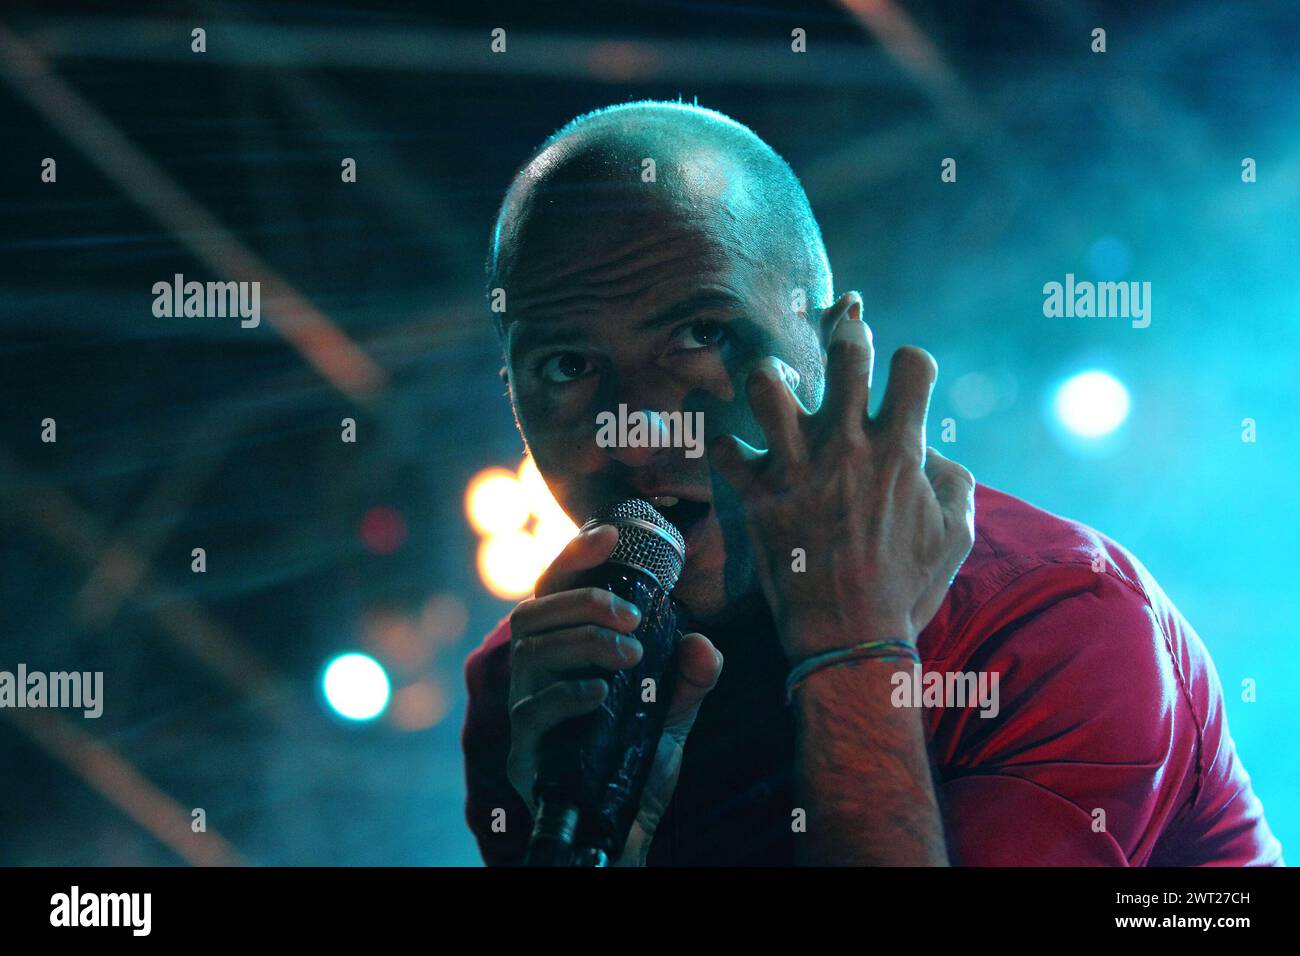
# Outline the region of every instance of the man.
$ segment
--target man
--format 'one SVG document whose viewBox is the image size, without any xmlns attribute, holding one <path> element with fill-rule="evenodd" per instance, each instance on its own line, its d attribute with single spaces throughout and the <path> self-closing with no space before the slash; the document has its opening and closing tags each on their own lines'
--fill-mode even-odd
<svg viewBox="0 0 1300 956">
<path fill-rule="evenodd" d="M 695 629 L 683 639 L 668 726 L 621 864 L 1109 864 L 1114 865 L 1279 864 L 1282 856 L 1228 734 L 1220 685 L 1204 646 L 1142 566 L 1112 540 L 981 485 L 925 443 L 925 418 L 937 368 L 928 353 L 909 347 L 894 354 L 878 415 L 868 416 L 874 353 L 858 293 L 835 294 L 820 231 L 794 173 L 757 135 L 721 114 L 685 104 L 646 102 L 585 114 L 549 139 L 513 181 L 498 215 L 489 264 L 510 393 L 520 432 L 559 503 L 579 523 L 606 503 L 631 494 L 651 499 L 684 534 L 689 551 L 676 592 Z M 592 675 L 632 665 L 640 656 L 628 607 L 604 592 L 572 588 L 575 573 L 602 563 L 618 536 L 606 527 L 575 538 L 544 575 L 536 596 L 521 603 L 468 660 L 469 710 L 464 731 L 469 822 L 489 865 L 521 861 L 530 831 L 537 744 L 546 729 L 598 706 L 608 688 Z M 682 448 L 601 447 L 596 416 L 619 408 L 703 414 L 709 453 L 691 458 Z M 937 674 L 939 690 L 980 686 L 980 702 L 911 694 Z"/>
</svg>

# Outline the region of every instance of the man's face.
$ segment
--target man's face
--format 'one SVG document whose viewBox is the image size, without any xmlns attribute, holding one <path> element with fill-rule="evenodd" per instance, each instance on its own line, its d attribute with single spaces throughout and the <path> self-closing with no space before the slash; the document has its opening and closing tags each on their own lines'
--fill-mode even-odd
<svg viewBox="0 0 1300 956">
<path fill-rule="evenodd" d="M 720 616 L 733 601 L 756 588 L 747 534 L 731 489 L 710 471 L 708 455 L 687 457 L 685 448 L 608 448 L 597 445 L 597 415 L 625 404 L 630 411 L 703 413 L 704 442 L 721 432 L 734 433 L 758 448 L 765 445 L 744 393 L 745 376 L 763 356 L 776 355 L 799 372 L 805 405 L 819 401 L 822 375 L 816 334 L 804 316 L 797 314 L 789 262 L 773 262 L 769 249 L 759 248 L 724 198 L 688 203 L 625 196 L 615 203 L 575 204 L 561 210 L 550 204 L 529 217 L 508 282 L 506 341 L 507 370 L 517 421 L 542 475 L 564 510 L 579 524 L 607 503 L 628 496 L 677 498 L 660 509 L 684 533 L 688 562 L 674 594 L 701 622 Z"/>
</svg>

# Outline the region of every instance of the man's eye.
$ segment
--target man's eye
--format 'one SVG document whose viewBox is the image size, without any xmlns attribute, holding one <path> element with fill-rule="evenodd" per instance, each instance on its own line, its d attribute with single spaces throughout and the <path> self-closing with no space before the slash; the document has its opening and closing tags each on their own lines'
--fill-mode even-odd
<svg viewBox="0 0 1300 956">
<path fill-rule="evenodd" d="M 562 353 L 549 357 L 539 366 L 538 373 L 545 381 L 556 384 L 561 384 L 573 381 L 591 372 L 591 366 L 587 359 L 577 353 Z"/>
<path fill-rule="evenodd" d="M 673 334 L 673 344 L 680 349 L 689 350 L 701 349 L 722 344 L 727 340 L 728 333 L 725 327 L 719 322 L 707 320 L 700 320 L 681 327 Z"/>
</svg>

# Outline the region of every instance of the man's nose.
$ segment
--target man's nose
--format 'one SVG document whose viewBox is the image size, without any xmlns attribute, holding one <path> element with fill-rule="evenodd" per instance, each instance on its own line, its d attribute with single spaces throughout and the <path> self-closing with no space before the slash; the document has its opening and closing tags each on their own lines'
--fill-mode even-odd
<svg viewBox="0 0 1300 956">
<path fill-rule="evenodd" d="M 603 427 L 598 431 L 598 443 L 611 458 L 631 468 L 645 468 L 662 456 L 673 453 L 670 431 L 660 412 L 650 409 L 636 409 L 623 405 L 613 413 L 612 421 L 607 418 Z"/>
</svg>

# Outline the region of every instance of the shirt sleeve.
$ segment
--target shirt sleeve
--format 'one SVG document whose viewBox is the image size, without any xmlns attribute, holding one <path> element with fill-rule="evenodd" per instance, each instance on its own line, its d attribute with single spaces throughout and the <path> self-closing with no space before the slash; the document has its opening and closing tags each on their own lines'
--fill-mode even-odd
<svg viewBox="0 0 1300 956">
<path fill-rule="evenodd" d="M 510 742 L 508 703 L 509 685 L 509 645 L 499 627 L 469 658 L 466 664 L 468 703 L 462 741 L 466 773 L 466 816 L 469 827 L 474 834 L 486 866 L 518 865 L 523 862 L 531 829 L 531 814 L 509 781 L 506 771 Z"/>
<path fill-rule="evenodd" d="M 949 752 L 935 755 L 941 768 L 939 794 L 953 861 L 964 865 L 1128 865 L 1148 862 L 1163 834 L 1177 822 L 1197 793 L 1201 772 L 1201 726 L 1186 674 L 1144 590 L 1110 572 L 1096 574 L 1086 587 L 1039 610 L 1029 605 L 1023 615 L 976 644 L 962 668 L 998 675 L 997 708 L 947 710 L 938 717 Z"/>
</svg>

